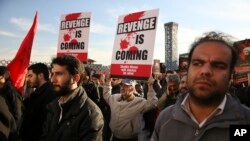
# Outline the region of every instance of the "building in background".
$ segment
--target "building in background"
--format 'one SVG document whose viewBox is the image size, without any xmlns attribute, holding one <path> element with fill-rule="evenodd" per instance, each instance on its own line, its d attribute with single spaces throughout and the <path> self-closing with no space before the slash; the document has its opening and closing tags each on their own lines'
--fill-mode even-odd
<svg viewBox="0 0 250 141">
<path fill-rule="evenodd" d="M 166 70 L 178 70 L 178 64 L 179 66 L 178 59 L 178 44 L 177 40 L 178 24 L 174 22 L 164 23 L 165 31 L 165 56 Z"/>
</svg>

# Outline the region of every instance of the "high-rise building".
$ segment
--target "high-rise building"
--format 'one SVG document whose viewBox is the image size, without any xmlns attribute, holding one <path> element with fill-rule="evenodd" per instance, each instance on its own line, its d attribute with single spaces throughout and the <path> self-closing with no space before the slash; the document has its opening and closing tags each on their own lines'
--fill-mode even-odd
<svg viewBox="0 0 250 141">
<path fill-rule="evenodd" d="M 178 24 L 173 22 L 169 22 L 164 24 L 165 30 L 165 56 L 166 70 L 177 70 L 178 68 L 178 48 L 177 43 L 178 45 L 177 38 Z"/>
</svg>

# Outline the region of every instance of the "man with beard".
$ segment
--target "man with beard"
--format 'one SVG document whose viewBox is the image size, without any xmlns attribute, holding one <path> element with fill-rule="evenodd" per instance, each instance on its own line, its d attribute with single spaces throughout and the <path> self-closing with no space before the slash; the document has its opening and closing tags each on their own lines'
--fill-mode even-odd
<svg viewBox="0 0 250 141">
<path fill-rule="evenodd" d="M 100 110 L 96 104 L 88 97 L 82 85 L 82 80 L 86 77 L 86 73 L 82 63 L 76 58 L 72 56 L 68 55 L 64 55 L 53 59 L 51 65 L 51 81 L 53 85 L 55 93 L 60 97 L 56 99 L 48 105 L 48 111 L 47 118 L 44 125 L 43 135 L 41 137 L 41 141 L 102 141 L 102 137 L 103 127 L 104 123 L 102 114 Z"/>
<path fill-rule="evenodd" d="M 179 93 L 179 87 L 180 79 L 178 74 L 171 74 L 167 76 L 167 82 L 166 87 L 164 87 L 162 88 L 166 90 L 164 90 L 162 95 L 157 104 L 157 107 L 160 109 L 158 110 L 162 110 L 167 107 L 171 105 L 175 104 L 176 101 Z"/>
<path fill-rule="evenodd" d="M 168 107 L 161 112 L 157 120 L 154 132 L 150 141 L 163 141 L 168 140 L 172 141 L 176 140 L 181 141 L 229 141 L 229 127 L 233 124 L 250 124 L 250 109 L 240 104 L 239 100 L 227 93 L 228 88 L 231 75 L 238 57 L 238 52 L 229 37 L 222 33 L 213 32 L 209 32 L 192 44 L 188 59 L 189 63 L 188 69 L 187 80 L 189 93 L 185 95 L 180 96 L 175 105 Z"/>
<path fill-rule="evenodd" d="M 156 107 L 156 104 L 158 100 L 156 96 L 156 94 L 153 89 L 153 80 L 149 79 L 148 83 L 148 87 L 149 87 L 147 99 L 141 97 L 137 97 L 134 95 L 135 91 L 135 86 L 136 82 L 133 80 L 127 79 L 123 79 L 121 83 L 121 86 L 120 93 L 112 94 L 111 79 L 107 77 L 107 81 L 105 85 L 103 86 L 104 98 L 107 102 L 109 105 L 111 109 L 111 113 L 110 128 L 113 134 L 112 141 L 136 141 L 145 140 L 140 138 L 144 137 L 143 136 L 142 132 L 143 126 L 143 113 L 152 109 Z"/>
<path fill-rule="evenodd" d="M 30 96 L 25 99 L 23 103 L 24 103 L 25 110 L 24 110 L 22 122 L 20 130 L 20 139 L 23 141 L 31 141 L 38 140 L 42 133 L 42 126 L 46 118 L 46 105 L 56 98 L 56 95 L 53 94 L 51 82 L 50 84 L 49 79 L 49 70 L 47 66 L 45 64 L 41 63 L 35 63 L 37 64 L 33 64 L 28 67 L 28 71 L 26 75 L 26 83 L 32 88 L 36 90 L 34 92 L 30 94 Z"/>
<path fill-rule="evenodd" d="M 187 75 L 185 74 L 183 75 L 182 75 L 180 80 L 179 89 L 180 95 L 184 94 L 188 92 L 187 81 Z"/>
</svg>

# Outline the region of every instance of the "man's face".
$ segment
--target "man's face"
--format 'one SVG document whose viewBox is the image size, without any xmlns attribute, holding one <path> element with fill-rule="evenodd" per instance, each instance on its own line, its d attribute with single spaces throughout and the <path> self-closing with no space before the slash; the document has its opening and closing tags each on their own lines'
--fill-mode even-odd
<svg viewBox="0 0 250 141">
<path fill-rule="evenodd" d="M 38 88 L 39 86 L 39 78 L 37 77 L 40 77 L 31 70 L 28 70 L 27 74 L 26 79 L 27 84 L 32 88 Z"/>
<path fill-rule="evenodd" d="M 177 95 L 179 91 L 178 90 L 178 84 L 174 82 L 169 81 L 167 84 L 168 91 L 170 96 L 172 96 Z"/>
<path fill-rule="evenodd" d="M 99 80 L 101 85 L 105 84 L 105 75 L 101 75 L 100 80 Z"/>
<path fill-rule="evenodd" d="M 72 75 L 70 75 L 66 68 L 66 66 L 62 66 L 55 64 L 54 63 L 52 68 L 51 75 L 51 81 L 53 85 L 54 89 L 54 91 L 58 94 L 62 96 L 70 94 L 71 90 L 72 92 L 73 79 Z"/>
<path fill-rule="evenodd" d="M 93 84 L 100 85 L 100 80 L 98 78 L 94 77 L 92 77 L 92 81 L 95 83 Z"/>
<path fill-rule="evenodd" d="M 114 86 L 120 85 L 121 81 L 121 79 L 115 78 L 111 78 L 111 85 Z"/>
<path fill-rule="evenodd" d="M 120 92 L 123 98 L 125 99 L 131 95 L 132 93 L 133 95 L 133 86 L 129 86 L 129 85 L 122 84 L 120 90 Z"/>
<path fill-rule="evenodd" d="M 2 85 L 4 85 L 6 81 L 4 76 L 0 75 L 0 88 L 4 86 Z"/>
<path fill-rule="evenodd" d="M 230 73 L 230 64 L 232 56 L 231 50 L 223 44 L 218 42 L 204 42 L 197 46 L 192 55 L 189 69 L 188 70 L 188 86 L 190 94 L 191 99 L 201 104 L 206 104 L 219 103 L 224 96 L 227 90 L 229 85 Z"/>
<path fill-rule="evenodd" d="M 187 76 L 183 76 L 180 81 L 179 88 L 180 93 L 182 93 L 182 94 L 187 92 L 188 91 L 187 82 Z"/>
</svg>

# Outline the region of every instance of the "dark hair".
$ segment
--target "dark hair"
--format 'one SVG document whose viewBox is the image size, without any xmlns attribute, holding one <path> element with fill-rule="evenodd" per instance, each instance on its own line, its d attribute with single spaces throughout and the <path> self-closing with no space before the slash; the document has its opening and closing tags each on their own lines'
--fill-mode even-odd
<svg viewBox="0 0 250 141">
<path fill-rule="evenodd" d="M 69 55 L 62 55 L 64 56 L 57 57 L 52 59 L 51 68 L 53 68 L 53 64 L 57 64 L 61 66 L 66 66 L 66 68 L 71 75 L 79 74 L 80 76 L 80 81 L 78 82 L 78 86 L 82 84 L 82 81 L 85 76 L 86 78 L 86 73 L 82 62 L 80 60 L 73 56 Z"/>
<path fill-rule="evenodd" d="M 41 73 L 44 75 L 44 79 L 47 81 L 49 81 L 49 70 L 48 66 L 43 63 L 35 63 L 37 64 L 33 64 L 28 67 L 28 70 L 31 70 L 37 75 Z"/>
<path fill-rule="evenodd" d="M 235 65 L 238 59 L 239 53 L 238 54 L 239 50 L 237 49 L 239 49 L 237 44 L 232 41 L 233 37 L 224 33 L 220 32 L 211 31 L 211 32 L 206 33 L 205 32 L 203 36 L 194 41 L 194 42 L 191 46 L 191 47 L 188 58 L 188 68 L 189 68 L 192 56 L 192 55 L 194 51 L 197 47 L 199 45 L 205 42 L 209 42 L 211 41 L 215 42 L 219 42 L 225 45 L 231 50 L 232 54 L 231 62 L 230 67 L 230 73 L 232 73 Z"/>
<path fill-rule="evenodd" d="M 167 77 L 167 81 L 168 83 L 171 82 L 175 82 L 173 83 L 179 84 L 180 82 L 180 78 L 178 74 L 171 74 Z"/>
<path fill-rule="evenodd" d="M 7 68 L 6 66 L 0 66 L 0 75 L 4 77 L 6 81 L 10 79 L 10 73 Z"/>
<path fill-rule="evenodd" d="M 101 77 L 101 74 L 96 73 L 91 76 L 94 77 L 98 79 L 102 78 Z"/>
</svg>

